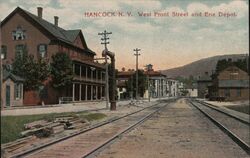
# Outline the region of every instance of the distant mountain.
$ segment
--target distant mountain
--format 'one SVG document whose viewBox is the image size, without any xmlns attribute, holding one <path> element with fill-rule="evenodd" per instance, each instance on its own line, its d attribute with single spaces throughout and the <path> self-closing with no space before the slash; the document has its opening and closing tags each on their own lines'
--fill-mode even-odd
<svg viewBox="0 0 250 158">
<path fill-rule="evenodd" d="M 191 63 L 180 67 L 165 70 L 161 70 L 161 72 L 169 77 L 174 78 L 179 76 L 184 77 L 188 77 L 191 75 L 195 77 L 201 76 L 202 75 L 206 72 L 208 72 L 210 74 L 211 74 L 213 69 L 214 71 L 218 60 L 225 59 L 232 59 L 232 61 L 239 60 L 237 59 L 242 59 L 246 58 L 246 54 L 233 54 L 231 55 L 223 55 L 215 56 L 207 58 L 202 59 Z"/>
</svg>

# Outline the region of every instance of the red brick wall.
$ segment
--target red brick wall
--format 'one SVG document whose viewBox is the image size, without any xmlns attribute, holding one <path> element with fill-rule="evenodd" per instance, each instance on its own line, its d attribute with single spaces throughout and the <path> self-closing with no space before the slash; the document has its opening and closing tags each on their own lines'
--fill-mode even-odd
<svg viewBox="0 0 250 158">
<path fill-rule="evenodd" d="M 12 61 L 15 57 L 15 49 L 16 45 L 21 44 L 26 44 L 28 47 L 28 51 L 29 53 L 34 55 L 35 59 L 37 59 L 38 52 L 37 51 L 37 45 L 42 43 L 43 44 L 49 44 L 50 40 L 41 32 L 36 28 L 29 22 L 20 15 L 19 14 L 15 14 L 2 28 L 1 32 L 2 34 L 2 45 L 6 45 L 7 47 L 7 59 L 2 61 L 5 64 L 7 62 L 11 63 Z M 26 31 L 26 39 L 24 40 L 13 40 L 12 37 L 12 31 L 16 30 L 17 26 L 21 26 L 22 29 Z"/>
<path fill-rule="evenodd" d="M 78 52 L 77 52 L 73 49 L 63 45 L 49 45 L 50 41 L 50 39 L 42 32 L 31 23 L 24 18 L 18 13 L 17 13 L 5 23 L 1 29 L 2 36 L 2 45 L 6 45 L 7 47 L 7 59 L 3 60 L 3 64 L 11 64 L 15 57 L 15 51 L 16 45 L 21 44 L 27 45 L 28 51 L 29 54 L 33 54 L 36 60 L 38 56 L 38 52 L 37 47 L 40 44 L 47 44 L 47 57 L 50 62 L 51 60 L 51 56 L 57 53 L 58 52 L 65 52 L 69 54 L 72 59 L 85 60 L 93 60 L 94 56 L 89 56 L 89 55 Z M 25 105 L 34 105 L 41 104 L 41 100 L 39 96 L 38 92 L 32 91 L 26 91 L 24 94 L 24 99 L 23 101 Z M 50 84 L 49 80 L 47 80 L 46 82 L 45 80 L 45 85 L 48 89 L 48 97 L 44 100 L 46 104 L 51 104 L 58 103 L 58 95 L 56 91 L 54 90 Z M 15 31 L 17 28 L 17 26 L 21 26 L 22 29 L 25 30 L 26 35 L 26 39 L 22 40 L 13 40 L 12 35 L 12 31 Z M 78 36 L 75 41 L 75 45 L 76 45 L 81 48 L 84 48 L 82 43 L 80 37 Z"/>
</svg>

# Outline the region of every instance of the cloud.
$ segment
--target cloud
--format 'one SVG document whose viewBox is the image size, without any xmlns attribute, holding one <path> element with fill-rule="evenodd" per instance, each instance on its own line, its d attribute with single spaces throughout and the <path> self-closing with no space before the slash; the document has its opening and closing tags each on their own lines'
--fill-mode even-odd
<svg viewBox="0 0 250 158">
<path fill-rule="evenodd" d="M 100 27 L 105 28 L 103 27 L 108 27 L 113 26 L 118 28 L 124 31 L 135 32 L 148 32 L 156 30 L 160 28 L 159 26 L 154 26 L 149 22 L 140 22 L 140 23 L 136 21 L 136 18 L 132 17 L 123 18 L 115 17 L 111 17 L 113 18 L 104 19 L 106 18 L 94 19 L 92 20 L 93 24 L 94 24 Z"/>
<path fill-rule="evenodd" d="M 0 3 L 1 12 L 0 17 L 1 20 L 3 20 L 7 15 L 8 14 L 12 11 L 13 11 L 15 7 L 5 3 Z M 2 14 L 5 13 L 7 14 Z"/>
<path fill-rule="evenodd" d="M 197 3 L 199 2 L 192 3 L 187 6 L 187 11 L 191 13 L 198 12 L 208 12 L 213 13 L 224 12 L 231 13 L 235 12 L 237 14 L 237 18 L 241 18 L 248 14 L 248 5 L 246 1 L 242 1 L 238 0 L 236 1 L 232 1 L 228 3 L 222 3 L 216 6 L 214 6 L 210 7 L 202 3 Z"/>
<path fill-rule="evenodd" d="M 95 11 L 106 10 L 104 11 L 112 10 L 116 10 L 120 9 L 119 4 L 118 2 L 114 1 L 98 1 L 80 0 L 58 0 L 59 6 L 63 8 L 72 8 L 74 11 L 74 9 L 88 11 Z"/>
<path fill-rule="evenodd" d="M 136 10 L 147 11 L 157 10 L 161 9 L 162 5 L 160 1 L 153 0 L 147 1 L 140 1 L 136 0 L 138 1 L 126 0 L 128 1 L 120 1 L 121 6 L 122 5 L 124 4 L 129 6 Z"/>
<path fill-rule="evenodd" d="M 60 9 L 49 7 L 47 7 L 43 9 L 43 15 L 44 19 L 45 19 L 53 23 L 54 21 L 54 16 L 58 16 L 59 18 L 59 26 L 66 29 L 71 27 L 74 26 L 74 25 L 82 22 L 82 18 L 83 16 L 81 12 L 74 11 L 73 12 L 71 8 L 58 8 Z M 36 14 L 37 7 L 34 7 L 30 9 L 31 12 Z"/>
</svg>

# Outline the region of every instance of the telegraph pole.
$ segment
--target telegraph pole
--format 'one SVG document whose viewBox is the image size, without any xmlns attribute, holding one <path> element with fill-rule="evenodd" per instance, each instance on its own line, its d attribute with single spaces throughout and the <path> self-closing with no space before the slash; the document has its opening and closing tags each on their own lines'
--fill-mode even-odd
<svg viewBox="0 0 250 158">
<path fill-rule="evenodd" d="M 150 102 L 151 89 L 149 77 L 149 72 L 152 67 L 152 66 L 153 65 L 149 64 L 145 66 L 147 71 L 147 79 L 148 85 L 147 83 L 148 89 L 148 101 Z"/>
<path fill-rule="evenodd" d="M 106 107 L 108 110 L 109 106 L 109 80 L 108 71 L 108 67 L 107 54 L 106 53 L 104 54 L 105 58 L 105 73 L 106 89 Z M 106 36 L 113 33 L 111 32 L 107 32 L 108 31 L 104 30 L 105 31 L 97 34 L 102 36 L 101 41 L 104 41 L 100 43 L 104 45 L 104 50 L 105 48 L 104 52 L 108 52 L 107 45 L 108 44 L 110 43 L 106 40 L 108 40 L 110 39 Z"/>
<path fill-rule="evenodd" d="M 247 69 L 247 73 L 250 74 L 249 67 L 249 56 L 247 52 L 246 57 L 246 63 Z"/>
<path fill-rule="evenodd" d="M 137 53 L 133 54 L 136 56 L 136 99 L 138 102 L 138 56 L 140 55 L 139 52 L 140 51 L 142 50 L 137 48 L 133 50 Z"/>
</svg>

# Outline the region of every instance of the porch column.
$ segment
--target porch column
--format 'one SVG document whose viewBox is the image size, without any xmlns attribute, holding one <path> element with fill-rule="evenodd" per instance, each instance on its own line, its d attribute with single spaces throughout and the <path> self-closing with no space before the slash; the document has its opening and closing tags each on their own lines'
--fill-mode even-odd
<svg viewBox="0 0 250 158">
<path fill-rule="evenodd" d="M 72 93 L 72 101 L 75 101 L 75 83 L 73 83 L 73 87 L 72 90 L 73 88 Z"/>
<path fill-rule="evenodd" d="M 79 101 L 81 101 L 81 92 L 82 84 L 79 84 Z"/>
<path fill-rule="evenodd" d="M 100 99 L 102 99 L 102 88 L 104 87 L 100 86 Z"/>
<path fill-rule="evenodd" d="M 93 85 L 91 85 L 91 102 L 93 99 Z"/>
<path fill-rule="evenodd" d="M 98 86 L 96 86 L 96 100 L 98 100 Z"/>
<path fill-rule="evenodd" d="M 85 92 L 85 99 L 87 102 L 88 96 L 88 85 L 86 83 L 85 87 L 86 85 Z"/>
<path fill-rule="evenodd" d="M 86 75 L 85 79 L 87 79 L 88 75 L 87 77 L 88 73 L 88 66 L 86 66 L 85 70 L 86 68 Z"/>
<path fill-rule="evenodd" d="M 80 80 L 82 78 L 81 69 L 82 69 L 82 65 L 80 63 Z M 81 87 L 81 86 L 80 85 L 80 87 Z"/>
<path fill-rule="evenodd" d="M 91 68 L 91 81 L 93 81 L 93 70 Z"/>
</svg>

